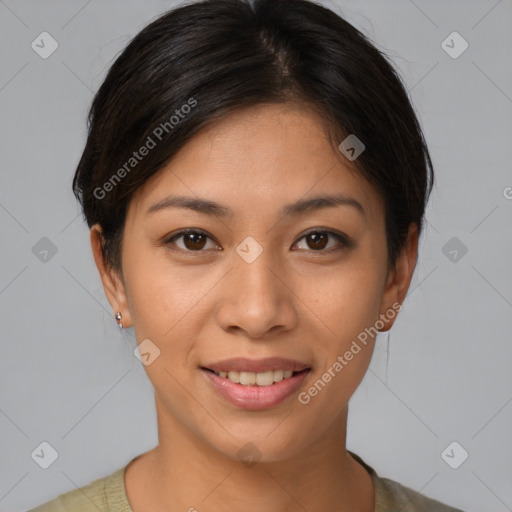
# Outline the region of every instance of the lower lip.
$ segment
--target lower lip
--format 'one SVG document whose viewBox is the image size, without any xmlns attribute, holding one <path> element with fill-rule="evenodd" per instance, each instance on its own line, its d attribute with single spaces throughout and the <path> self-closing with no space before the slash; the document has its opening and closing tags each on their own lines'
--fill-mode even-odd
<svg viewBox="0 0 512 512">
<path fill-rule="evenodd" d="M 245 385 L 235 383 L 226 378 L 221 377 L 209 370 L 201 369 L 215 389 L 229 402 L 237 407 L 247 410 L 262 410 L 277 406 L 291 396 L 300 386 L 311 370 L 306 370 L 297 373 L 290 377 L 269 386 Z"/>
</svg>

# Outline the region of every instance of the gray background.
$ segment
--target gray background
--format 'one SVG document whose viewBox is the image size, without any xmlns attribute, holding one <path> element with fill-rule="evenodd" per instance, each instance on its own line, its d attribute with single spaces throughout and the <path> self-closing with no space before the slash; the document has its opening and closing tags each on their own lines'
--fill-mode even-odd
<svg viewBox="0 0 512 512">
<path fill-rule="evenodd" d="M 470 512 L 512 510 L 512 263 L 512 143 L 512 70 L 510 64 L 512 8 L 511 0 L 450 1 L 400 0 L 330 2 L 325 4 L 342 13 L 392 57 L 404 78 L 422 122 L 434 162 L 438 180 L 427 213 L 429 222 L 420 247 L 420 258 L 407 300 L 390 336 L 380 335 L 370 370 L 352 401 L 347 445 L 382 474 Z M 2 260 L 0 283 L 0 305 L 2 312 L 0 491 L 0 511 L 22 511 L 112 472 L 157 443 L 153 393 L 140 362 L 132 354 L 136 343 L 130 330 L 121 333 L 114 322 L 92 259 L 87 230 L 70 189 L 73 173 L 84 145 L 86 110 L 111 61 L 137 31 L 175 3 L 160 1 L 52 1 L 0 0 L 0 90 L 2 181 L 0 204 Z M 440 453 L 455 440 L 470 454 L 458 470 L 447 466 Z M 42 31 L 48 31 L 60 46 L 48 59 L 42 59 L 30 46 Z M 458 31 L 470 46 L 459 58 L 451 58 L 440 45 L 451 32 Z M 43 440 L 51 444 L 60 456 L 45 471 L 30 456 Z M 58 251 L 44 256 L 42 237 L 50 239 Z"/>
</svg>

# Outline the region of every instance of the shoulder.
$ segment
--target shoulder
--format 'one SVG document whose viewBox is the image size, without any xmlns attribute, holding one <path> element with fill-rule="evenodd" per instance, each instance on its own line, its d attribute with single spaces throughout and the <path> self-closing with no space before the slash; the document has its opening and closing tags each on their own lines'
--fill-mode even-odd
<svg viewBox="0 0 512 512">
<path fill-rule="evenodd" d="M 89 484 L 60 495 L 53 499 L 27 512 L 132 512 L 125 495 L 124 488 L 124 475 L 125 467 L 117 470 L 107 477 L 100 478 L 95 480 Z"/>
<path fill-rule="evenodd" d="M 357 460 L 370 474 L 375 488 L 375 512 L 395 512 L 398 510 L 401 512 L 464 512 L 461 510 L 450 506 L 428 497 L 397 482 L 386 478 L 380 477 L 372 467 L 367 464 L 358 456 L 352 452 L 349 452 L 353 458 Z"/>
<path fill-rule="evenodd" d="M 397 506 L 401 512 L 464 512 L 459 509 L 454 508 L 424 495 L 392 480 L 377 476 L 373 479 L 376 491 L 376 512 L 388 512 L 395 511 Z"/>
</svg>

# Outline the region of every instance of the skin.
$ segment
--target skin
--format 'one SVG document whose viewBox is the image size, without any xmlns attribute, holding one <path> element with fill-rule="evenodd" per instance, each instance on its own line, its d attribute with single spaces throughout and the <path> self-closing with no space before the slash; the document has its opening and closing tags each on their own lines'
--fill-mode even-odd
<svg viewBox="0 0 512 512">
<path fill-rule="evenodd" d="M 123 327 L 133 327 L 138 344 L 148 337 L 160 350 L 160 356 L 144 368 L 154 388 L 159 434 L 159 446 L 137 458 L 127 469 L 125 476 L 126 493 L 134 511 L 265 511 L 270 512 L 343 510 L 374 511 L 374 491 L 370 476 L 345 450 L 348 402 L 368 368 L 375 342 L 374 338 L 305 406 L 293 395 L 280 404 L 265 411 L 245 411 L 227 402 L 216 392 L 199 368 L 203 365 L 237 356 L 257 358 L 278 356 L 307 362 L 312 369 L 299 391 L 307 390 L 350 346 L 356 336 L 385 315 L 384 332 L 395 322 L 385 313 L 404 300 L 417 261 L 418 235 L 415 224 L 411 224 L 407 243 L 393 268 L 387 260 L 383 199 L 344 156 L 331 147 L 320 117 L 305 107 L 285 104 L 255 106 L 228 116 L 196 135 L 169 164 L 138 189 L 129 206 L 122 248 L 122 273 L 106 266 L 100 252 L 101 228 L 97 225 L 90 230 L 93 253 L 112 311 L 122 313 Z M 181 208 L 167 208 L 147 215 L 146 210 L 171 194 L 213 200 L 234 211 L 231 217 L 224 218 Z M 364 214 L 348 205 L 330 206 L 294 216 L 278 214 L 282 206 L 304 198 L 342 193 L 358 200 L 364 208 Z M 314 227 L 344 233 L 353 243 L 347 247 L 330 234 L 325 248 L 304 235 Z M 236 247 L 250 235 L 264 250 L 254 262 L 248 263 L 236 253 Z M 237 458 L 237 452 L 249 442 L 257 447 L 260 459 L 249 468 Z M 197 245 L 185 236 L 164 244 L 172 235 L 185 228 L 196 228 L 209 235 Z"/>
</svg>

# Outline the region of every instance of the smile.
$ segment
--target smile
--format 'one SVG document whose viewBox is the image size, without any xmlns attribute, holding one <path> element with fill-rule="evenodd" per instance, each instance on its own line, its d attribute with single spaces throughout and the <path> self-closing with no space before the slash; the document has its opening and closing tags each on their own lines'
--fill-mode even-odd
<svg viewBox="0 0 512 512">
<path fill-rule="evenodd" d="M 244 371 L 240 372 L 236 371 L 229 371 L 213 372 L 221 377 L 229 380 L 235 383 L 247 386 L 255 385 L 260 386 L 269 386 L 288 378 L 292 377 L 293 373 L 291 370 L 274 370 L 276 371 L 257 372 L 248 372 Z"/>
<path fill-rule="evenodd" d="M 237 358 L 216 363 L 200 368 L 206 377 L 214 391 L 228 402 L 238 408 L 249 410 L 262 410 L 277 406 L 294 394 L 311 371 L 310 367 L 305 363 L 279 358 L 270 358 L 258 360 L 253 360 L 242 358 Z"/>
</svg>

